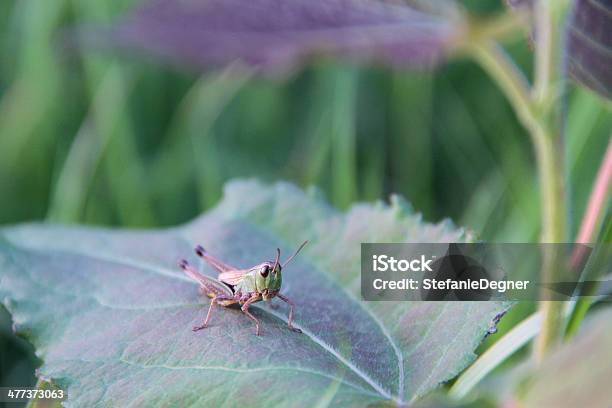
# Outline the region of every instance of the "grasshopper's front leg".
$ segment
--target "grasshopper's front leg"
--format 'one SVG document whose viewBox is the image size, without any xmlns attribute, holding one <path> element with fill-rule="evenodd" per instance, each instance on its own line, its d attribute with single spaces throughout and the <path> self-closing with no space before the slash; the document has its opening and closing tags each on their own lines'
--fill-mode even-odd
<svg viewBox="0 0 612 408">
<path fill-rule="evenodd" d="M 220 294 L 222 295 L 218 295 L 211 299 L 211 301 L 204 323 L 200 326 L 195 326 L 191 329 L 195 332 L 201 330 L 207 327 L 208 327 L 209 319 L 210 321 L 212 311 L 215 304 L 222 300 L 232 300 L 233 298 L 229 296 Z"/>
<path fill-rule="evenodd" d="M 302 333 L 303 332 L 299 328 L 295 328 L 292 323 L 293 319 L 293 317 L 294 303 L 282 294 L 278 293 L 277 296 L 278 297 L 289 305 L 290 307 L 289 315 L 288 320 L 288 325 L 289 329 L 293 331 L 298 333 Z"/>
<path fill-rule="evenodd" d="M 260 324 L 259 320 L 252 315 L 249 311 L 249 308 L 252 303 L 257 301 L 261 299 L 261 295 L 259 294 L 255 294 L 252 296 L 242 305 L 241 310 L 251 319 L 255 322 L 256 326 L 256 335 L 259 336 L 260 334 Z"/>
</svg>

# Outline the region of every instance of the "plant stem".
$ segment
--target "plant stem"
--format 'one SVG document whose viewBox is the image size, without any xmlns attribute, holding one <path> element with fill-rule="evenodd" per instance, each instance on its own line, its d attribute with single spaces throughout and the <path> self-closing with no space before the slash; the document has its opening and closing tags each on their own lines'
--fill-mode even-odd
<svg viewBox="0 0 612 408">
<path fill-rule="evenodd" d="M 515 10 L 512 12 L 505 12 L 496 16 L 483 19 L 465 16 L 471 20 L 469 24 L 470 28 L 469 32 L 470 38 L 469 43 L 477 43 L 483 40 L 490 40 L 499 41 L 510 40 L 518 35 L 529 31 L 530 23 L 530 14 L 524 10 Z"/>
<path fill-rule="evenodd" d="M 530 134 L 535 152 L 541 193 L 541 243 L 560 243 L 566 239 L 566 199 L 564 187 L 564 157 L 561 141 L 562 120 L 559 99 L 561 87 L 561 70 L 558 64 L 558 41 L 560 37 L 560 13 L 552 8 L 548 0 L 538 1 L 536 56 L 536 84 L 532 92 L 522 73 L 505 53 L 501 47 L 491 40 L 477 38 L 473 45 L 468 46 L 475 58 L 497 83 L 505 94 L 516 113 L 520 121 Z M 561 337 L 563 302 L 542 301 L 540 305 L 543 318 L 543 326 L 534 348 L 534 352 L 537 361 L 541 361 L 543 357 Z M 542 266 L 541 281 L 551 281 L 561 266 L 559 258 L 553 246 L 546 246 Z"/>
<path fill-rule="evenodd" d="M 565 217 L 562 163 L 560 161 L 560 147 L 555 141 L 555 132 L 550 130 L 537 113 L 536 108 L 529 91 L 529 85 L 522 74 L 501 48 L 497 44 L 490 42 L 484 42 L 473 47 L 473 55 L 481 65 L 498 84 L 508 99 L 524 127 L 529 131 L 534 147 L 540 183 L 542 222 L 541 242 L 550 243 L 563 241 L 565 234 Z"/>
<path fill-rule="evenodd" d="M 562 242 L 565 237 L 565 195 L 563 187 L 562 153 L 558 151 L 558 146 L 555 142 L 555 138 L 554 134 L 543 134 L 538 140 L 543 143 L 535 145 L 541 188 L 542 202 L 541 206 L 542 216 L 542 227 L 541 242 L 545 244 Z M 560 339 L 562 332 L 562 310 L 564 303 L 559 301 L 542 300 L 540 304 L 540 310 L 543 316 L 542 329 L 534 346 L 534 355 L 537 362 L 541 361 L 546 354 Z M 559 269 L 563 267 L 560 256 L 556 252 L 556 247 L 545 245 L 544 250 L 541 275 L 541 281 L 548 282 L 554 281 L 554 277 Z"/>
<path fill-rule="evenodd" d="M 537 124 L 536 118 L 533 111 L 529 84 L 522 73 L 510 58 L 496 42 L 489 40 L 483 40 L 472 44 L 469 49 L 473 57 L 492 78 L 502 90 L 512 106 L 522 124 L 529 130 L 533 129 Z"/>
<path fill-rule="evenodd" d="M 542 192 L 542 243 L 560 243 L 567 239 L 567 197 L 564 186 L 566 173 L 564 167 L 562 106 L 561 102 L 564 80 L 564 71 L 561 58 L 565 8 L 562 2 L 551 0 L 537 0 L 534 5 L 535 25 L 535 81 L 533 97 L 536 108 L 539 127 L 543 135 L 537 139 L 543 143 L 535 146 L 538 162 Z M 563 321 L 562 313 L 563 303 L 544 300 L 539 305 L 544 319 L 542 329 L 537 339 L 533 350 L 536 361 L 540 362 L 562 337 Z M 541 280 L 551 282 L 564 266 L 554 247 L 547 247 L 544 256 Z"/>
<path fill-rule="evenodd" d="M 558 138 L 557 126 L 546 124 L 546 118 L 539 114 L 537 107 L 530 93 L 529 85 L 520 71 L 499 45 L 490 41 L 485 41 L 472 47 L 472 55 L 497 83 L 505 94 L 524 127 L 529 131 L 535 151 L 541 190 L 541 202 L 542 222 L 541 243 L 548 243 L 562 242 L 565 237 L 565 201 L 563 185 L 562 153 Z"/>
</svg>

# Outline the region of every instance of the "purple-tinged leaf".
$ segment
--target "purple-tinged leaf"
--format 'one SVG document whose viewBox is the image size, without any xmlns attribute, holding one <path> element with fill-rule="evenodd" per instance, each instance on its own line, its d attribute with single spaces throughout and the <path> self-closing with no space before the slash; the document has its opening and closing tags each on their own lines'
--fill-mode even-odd
<svg viewBox="0 0 612 408">
<path fill-rule="evenodd" d="M 531 9 L 533 6 L 533 0 L 506 0 L 506 5 L 512 9 Z"/>
<path fill-rule="evenodd" d="M 608 98 L 612 98 L 612 0 L 576 0 L 568 24 L 567 44 L 568 50 L 568 67 L 570 75 L 582 84 Z"/>
<path fill-rule="evenodd" d="M 217 66 L 238 60 L 266 71 L 278 72 L 294 68 L 309 58 L 318 55 L 347 58 L 351 60 L 379 61 L 402 67 L 427 67 L 439 60 L 462 32 L 463 24 L 459 19 L 422 12 L 398 2 L 367 0 L 167 0 L 152 0 L 138 8 L 114 26 L 111 35 L 113 46 L 130 50 L 141 50 L 177 63 L 195 65 L 199 67 Z"/>
<path fill-rule="evenodd" d="M 475 357 L 473 352 L 504 305 L 496 302 L 369 302 L 360 301 L 360 242 L 452 242 L 466 239 L 463 233 L 447 223 L 435 225 L 424 223 L 397 198 L 391 206 L 358 204 L 346 214 L 335 211 L 321 200 L 287 184 L 268 186 L 253 182 L 234 182 L 227 186 L 223 200 L 215 209 L 183 227 L 154 231 L 129 231 L 36 225 L 24 225 L 0 230 L 0 299 L 12 315 L 18 331 L 28 336 L 44 363 L 38 373 L 68 391 L 67 405 L 80 407 L 115 406 L 272 406 L 277 407 L 362 406 L 386 400 L 410 402 L 458 374 Z M 209 328 L 194 334 L 190 328 L 201 321 L 209 303 L 176 265 L 183 256 L 212 276 L 213 271 L 199 262 L 192 248 L 203 243 L 209 251 L 229 263 L 246 267 L 274 257 L 277 246 L 287 255 L 307 238 L 311 242 L 284 271 L 282 291 L 296 303 L 295 324 L 305 332 L 301 335 L 287 329 L 287 307 L 276 310 L 258 303 L 253 313 L 262 320 L 262 337 L 255 337 L 253 323 L 237 309 L 217 307 Z"/>
</svg>

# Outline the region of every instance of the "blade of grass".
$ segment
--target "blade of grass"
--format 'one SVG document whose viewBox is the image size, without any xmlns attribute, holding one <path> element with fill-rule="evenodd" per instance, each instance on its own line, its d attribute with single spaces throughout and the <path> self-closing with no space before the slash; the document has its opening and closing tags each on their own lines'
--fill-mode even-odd
<svg viewBox="0 0 612 408">
<path fill-rule="evenodd" d="M 565 337 L 567 339 L 571 339 L 578 331 L 588 311 L 594 302 L 592 297 L 599 288 L 600 285 L 589 285 L 579 294 L 583 296 L 576 301 L 569 302 L 573 309 L 566 328 Z M 599 248 L 601 250 L 594 255 L 600 259 L 589 259 L 589 262 L 592 262 L 596 265 L 600 265 L 607 260 L 609 264 L 610 251 L 604 252 L 606 248 Z M 601 234 L 602 238 L 602 242 L 608 243 L 612 242 L 612 223 L 608 223 L 606 226 L 606 230 Z M 606 216 L 610 216 L 609 210 Z"/>
<path fill-rule="evenodd" d="M 104 156 L 103 162 L 108 184 L 115 203 L 119 219 L 123 225 L 138 227 L 156 226 L 156 218 L 149 195 L 146 169 L 142 158 L 138 151 L 136 144 L 136 139 L 131 121 L 126 111 L 120 111 L 114 130 L 110 122 L 104 122 L 110 126 L 100 125 L 98 131 L 102 133 L 110 133 L 108 146 Z M 125 87 L 130 89 L 129 85 Z"/>
<path fill-rule="evenodd" d="M 309 153 L 305 156 L 308 158 L 305 168 L 303 172 L 304 176 L 304 184 L 311 185 L 320 184 L 321 177 L 325 172 L 326 167 L 329 163 L 329 158 L 331 150 L 331 139 L 327 132 L 330 114 L 329 111 L 323 111 L 318 119 L 315 119 L 316 123 L 313 130 L 310 134 L 311 142 L 308 149 Z M 325 106 L 324 101 L 322 105 Z"/>
<path fill-rule="evenodd" d="M 51 201 L 46 219 L 54 222 L 73 223 L 81 220 L 88 192 L 110 137 L 110 132 L 97 133 L 93 122 L 97 112 L 103 112 L 106 104 L 112 101 L 111 109 L 99 119 L 108 120 L 114 123 L 118 120 L 119 113 L 126 108 L 125 94 L 117 95 L 116 93 L 123 90 L 124 85 L 119 68 L 115 65 L 107 71 L 96 90 L 92 100 L 90 110 L 82 124 L 72 144 L 60 171 L 53 189 Z"/>
<path fill-rule="evenodd" d="M 329 169 L 333 140 L 330 136 L 330 125 L 333 113 L 335 72 L 326 67 L 314 70 L 314 78 L 309 97 L 312 101 L 307 106 L 309 107 L 302 134 L 301 134 L 306 141 L 302 143 L 298 142 L 297 147 L 291 154 L 290 162 L 303 162 L 302 169 L 303 185 L 323 185 L 329 189 L 329 180 L 323 178 Z"/>
<path fill-rule="evenodd" d="M 20 197 L 22 200 L 4 200 L 0 222 L 10 222 L 43 214 L 47 206 L 49 175 L 48 167 L 55 157 L 54 143 L 63 135 L 55 129 L 59 114 L 65 105 L 56 102 L 62 97 L 62 76 L 53 40 L 55 31 L 61 23 L 65 9 L 66 1 L 41 2 L 36 0 L 24 0 L 15 3 L 11 11 L 10 26 L 2 28 L 10 31 L 6 36 L 12 48 L 2 50 L 2 65 L 8 72 L 6 83 L 0 78 L 0 197 Z M 28 201 L 28 205 L 23 205 L 23 200 Z"/>
<path fill-rule="evenodd" d="M 424 212 L 424 217 L 433 217 L 432 210 L 434 206 L 433 177 L 433 169 L 434 165 L 432 145 L 433 125 L 432 121 L 434 80 L 431 74 L 424 74 L 408 75 L 404 73 L 392 74 L 391 81 L 390 110 L 389 115 L 390 127 L 388 168 L 391 174 L 392 186 L 392 191 L 404 194 L 416 208 Z"/>
<path fill-rule="evenodd" d="M 199 208 L 203 210 L 213 205 L 221 194 L 222 185 L 224 180 L 218 169 L 222 167 L 217 152 L 213 129 L 216 120 L 227 106 L 252 77 L 253 72 L 246 67 L 234 64 L 219 72 L 204 76 L 197 80 L 186 93 L 174 114 L 169 127 L 166 145 L 161 150 L 161 155 L 157 160 L 155 173 L 161 180 L 168 171 L 177 167 L 176 158 L 180 150 L 191 155 L 194 168 L 195 180 L 198 196 Z M 175 177 L 186 180 L 189 176 L 190 170 L 185 168 L 178 176 L 175 171 Z"/>
<path fill-rule="evenodd" d="M 603 224 L 603 220 L 609 217 L 609 212 L 610 190 L 612 187 L 612 140 L 609 144 L 599 170 L 579 232 L 577 237 L 576 242 L 580 244 L 588 244 L 596 241 L 598 233 L 603 227 L 605 230 L 603 234 L 604 242 L 608 242 L 609 237 L 612 233 L 612 223 Z M 568 323 L 565 334 L 566 338 L 571 338 L 577 331 L 591 304 L 590 298 L 584 298 L 578 300 Z M 571 262 L 573 266 L 579 265 L 585 255 L 581 246 L 577 246 L 572 256 Z M 597 288 L 593 287 L 583 294 L 589 296 L 590 293 Z"/>
<path fill-rule="evenodd" d="M 193 149 L 193 158 L 196 168 L 196 179 L 200 206 L 202 210 L 212 207 L 220 197 L 222 189 L 223 177 L 218 171 L 222 167 L 216 146 L 213 129 L 213 125 L 223 110 L 249 80 L 252 74 L 247 68 L 236 65 L 227 68 L 218 74 L 200 79 L 189 92 L 186 102 L 186 110 L 183 117 L 183 131 L 189 136 Z"/>
<path fill-rule="evenodd" d="M 485 237 L 496 211 L 504 197 L 505 191 L 502 173 L 494 171 L 485 178 L 484 178 L 470 198 L 469 203 L 463 213 L 460 224 L 480 233 L 480 237 Z"/>
<path fill-rule="evenodd" d="M 332 201 L 338 208 L 347 208 L 357 197 L 357 170 L 356 147 L 355 111 L 358 77 L 358 70 L 341 70 L 336 74 L 331 119 L 331 128 L 329 136 L 331 140 L 332 180 Z"/>
<path fill-rule="evenodd" d="M 114 70 L 115 80 L 109 83 L 114 87 L 102 95 L 106 98 L 93 111 L 92 122 L 97 136 L 107 140 L 101 163 L 105 172 L 108 185 L 116 207 L 116 212 L 122 224 L 134 226 L 155 226 L 155 217 L 147 188 L 144 164 L 138 152 L 136 140 L 129 111 L 129 96 L 136 82 L 136 75 L 120 64 L 99 56 L 82 54 L 86 84 L 93 95 L 100 82 L 110 70 Z M 84 21 L 109 22 L 113 15 L 122 9 L 109 8 L 107 4 L 75 1 L 72 4 L 77 18 Z"/>
<path fill-rule="evenodd" d="M 589 91 L 581 89 L 577 89 L 575 94 L 571 101 L 568 114 L 568 124 L 566 132 L 568 136 L 568 143 L 567 150 L 570 155 L 568 165 L 571 172 L 574 173 L 580 161 L 581 154 L 590 140 L 589 136 L 593 134 L 600 118 L 605 115 L 609 114 L 610 107 L 607 108 L 597 96 Z"/>
<path fill-rule="evenodd" d="M 65 8 L 65 1 L 41 2 L 34 0 L 24 0 L 16 4 L 14 11 L 20 33 L 16 37 L 19 41 L 15 64 L 16 75 L 11 86 L 4 94 L 0 103 L 0 165 L 3 171 L 13 171 L 20 160 L 21 154 L 35 134 L 36 128 L 44 122 L 50 121 L 57 107 L 57 97 L 60 90 L 59 85 L 60 75 L 52 41 L 55 31 L 59 25 Z"/>
<path fill-rule="evenodd" d="M 603 216 L 610 200 L 610 190 L 612 187 L 612 138 L 609 143 L 594 184 L 587 208 L 585 212 L 582 224 L 576 240 L 577 243 L 587 243 L 592 242 L 596 239 L 596 234 L 603 220 Z M 579 263 L 575 259 L 574 264 Z"/>
<path fill-rule="evenodd" d="M 536 336 L 541 327 L 542 321 L 542 313 L 536 312 L 515 326 L 509 331 L 499 340 L 488 349 L 466 370 L 461 374 L 450 389 L 448 395 L 454 399 L 462 399 L 489 373 L 511 355 L 525 345 Z"/>
</svg>

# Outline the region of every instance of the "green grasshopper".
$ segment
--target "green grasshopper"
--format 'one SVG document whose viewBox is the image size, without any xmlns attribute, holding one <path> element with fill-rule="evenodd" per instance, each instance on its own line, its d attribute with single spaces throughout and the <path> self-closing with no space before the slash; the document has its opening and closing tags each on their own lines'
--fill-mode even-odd
<svg viewBox="0 0 612 408">
<path fill-rule="evenodd" d="M 196 254 L 203 259 L 219 273 L 218 280 L 206 276 L 200 273 L 185 260 L 181 260 L 179 265 L 188 276 L 200 284 L 201 293 L 212 299 L 205 319 L 202 325 L 193 327 L 193 331 L 197 331 L 207 327 L 215 304 L 219 304 L 225 307 L 239 303 L 242 311 L 256 323 L 256 335 L 260 336 L 260 321 L 248 311 L 252 304 L 262 300 L 269 302 L 272 298 L 277 297 L 287 303 L 290 307 L 288 322 L 289 329 L 295 332 L 301 333 L 300 329 L 293 327 L 293 315 L 294 303 L 280 292 L 282 281 L 282 270 L 301 250 L 309 241 L 305 241 L 281 266 L 280 261 L 280 251 L 278 247 L 275 262 L 267 261 L 246 269 L 239 269 L 224 263 L 211 255 L 199 244 L 195 249 Z"/>
</svg>

